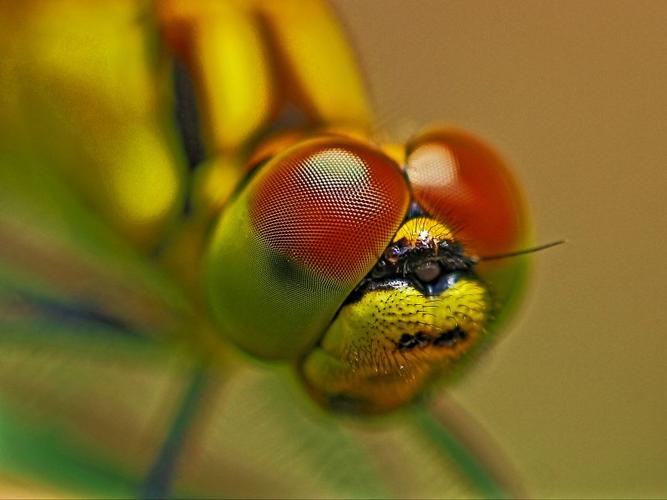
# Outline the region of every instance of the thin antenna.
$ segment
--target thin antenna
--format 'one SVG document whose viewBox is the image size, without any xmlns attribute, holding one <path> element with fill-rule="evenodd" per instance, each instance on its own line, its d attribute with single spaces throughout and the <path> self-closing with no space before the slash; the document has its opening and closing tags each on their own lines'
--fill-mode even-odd
<svg viewBox="0 0 667 500">
<path fill-rule="evenodd" d="M 562 239 L 538 246 L 507 253 L 488 256 L 482 256 L 477 258 L 478 261 L 494 260 L 518 256 L 526 254 L 540 251 L 554 247 L 566 243 L 566 240 Z"/>
</svg>

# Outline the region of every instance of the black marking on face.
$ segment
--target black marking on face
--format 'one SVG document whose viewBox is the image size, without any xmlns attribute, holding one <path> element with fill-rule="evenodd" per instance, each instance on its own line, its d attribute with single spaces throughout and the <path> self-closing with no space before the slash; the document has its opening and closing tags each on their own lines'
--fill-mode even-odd
<svg viewBox="0 0 667 500">
<path fill-rule="evenodd" d="M 435 337 L 423 332 L 418 332 L 414 335 L 405 333 L 401 335 L 400 339 L 395 343 L 398 350 L 403 352 L 431 345 L 435 347 L 452 347 L 458 343 L 467 340 L 468 334 L 458 326 L 441 333 Z"/>
<path fill-rule="evenodd" d="M 413 335 L 405 332 L 395 344 L 399 351 L 409 351 L 416 348 L 431 345 L 435 347 L 452 347 L 460 342 L 467 340 L 468 334 L 460 326 L 456 326 L 450 330 L 443 332 L 436 336 L 430 335 L 423 332 L 418 332 Z"/>
<path fill-rule="evenodd" d="M 449 347 L 453 346 L 458 343 L 464 341 L 468 338 L 468 334 L 462 329 L 458 326 L 451 329 L 442 333 L 437 337 L 433 341 L 433 346 L 444 346 Z"/>
<path fill-rule="evenodd" d="M 417 347 L 421 347 L 429 344 L 432 339 L 426 334 L 422 332 L 418 332 L 414 335 L 408 334 L 402 334 L 397 344 L 398 348 L 403 351 L 412 349 Z"/>
</svg>

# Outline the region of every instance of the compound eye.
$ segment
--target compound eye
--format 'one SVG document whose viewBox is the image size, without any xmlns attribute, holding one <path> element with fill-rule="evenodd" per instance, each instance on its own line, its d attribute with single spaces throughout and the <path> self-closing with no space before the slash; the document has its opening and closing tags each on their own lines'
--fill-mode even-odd
<svg viewBox="0 0 667 500">
<path fill-rule="evenodd" d="M 435 218 L 455 230 L 455 237 L 463 243 L 469 253 L 481 256 L 498 254 L 515 249 L 521 245 L 527 229 L 527 215 L 524 197 L 510 170 L 496 152 L 482 140 L 464 131 L 452 129 L 446 129 L 429 132 L 418 137 L 409 145 L 406 170 L 415 198 L 422 207 Z"/>
<path fill-rule="evenodd" d="M 221 215 L 208 251 L 206 273 L 208 299 L 221 331 L 250 353 L 266 358 L 287 359 L 299 357 L 322 336 L 346 298 L 373 267 L 391 240 L 408 210 L 409 190 L 399 166 L 390 158 L 368 144 L 336 136 L 302 142 L 269 160 L 258 169 Z"/>
<path fill-rule="evenodd" d="M 330 138 L 304 143 L 271 163 L 266 174 L 260 177 L 249 199 L 250 223 L 260 238 L 273 250 L 312 271 L 342 283 L 357 282 L 375 263 L 396 231 L 407 210 L 409 193 L 399 168 L 393 161 L 382 153 L 363 144 L 339 138 Z"/>
</svg>

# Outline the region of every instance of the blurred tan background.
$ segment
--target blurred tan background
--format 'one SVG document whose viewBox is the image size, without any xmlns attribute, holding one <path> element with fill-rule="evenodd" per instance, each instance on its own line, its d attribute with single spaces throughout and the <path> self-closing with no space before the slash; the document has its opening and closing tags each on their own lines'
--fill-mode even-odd
<svg viewBox="0 0 667 500">
<path fill-rule="evenodd" d="M 487 426 L 518 471 L 528 493 L 535 497 L 590 497 L 667 496 L 667 273 L 665 245 L 667 230 L 667 2 L 563 1 L 470 2 L 466 1 L 336 0 L 335 5 L 358 48 L 380 112 L 381 122 L 403 135 L 424 122 L 441 121 L 461 125 L 487 137 L 513 163 L 523 181 L 534 210 L 539 243 L 567 237 L 569 244 L 537 255 L 534 281 L 528 300 L 503 340 L 453 393 L 457 400 Z"/>
</svg>

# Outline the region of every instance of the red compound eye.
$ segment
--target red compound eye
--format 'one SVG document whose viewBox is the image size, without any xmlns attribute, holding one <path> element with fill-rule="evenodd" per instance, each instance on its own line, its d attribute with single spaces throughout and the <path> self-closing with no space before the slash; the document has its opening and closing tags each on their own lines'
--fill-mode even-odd
<svg viewBox="0 0 667 500">
<path fill-rule="evenodd" d="M 383 153 L 365 144 L 342 138 L 325 138 L 302 143 L 267 163 L 261 172 L 249 201 L 249 212 L 252 226 L 259 236 L 270 248 L 291 259 L 298 264 L 339 282 L 356 284 L 376 262 L 398 228 L 407 210 L 409 199 L 409 191 L 398 165 Z"/>
<path fill-rule="evenodd" d="M 481 140 L 466 132 L 458 130 L 440 130 L 427 133 L 419 137 L 408 146 L 407 173 L 415 198 L 433 217 L 450 226 L 470 252 L 479 255 L 494 255 L 514 249 L 520 244 L 527 227 L 525 202 L 522 194 L 510 171 L 497 153 Z"/>
</svg>

